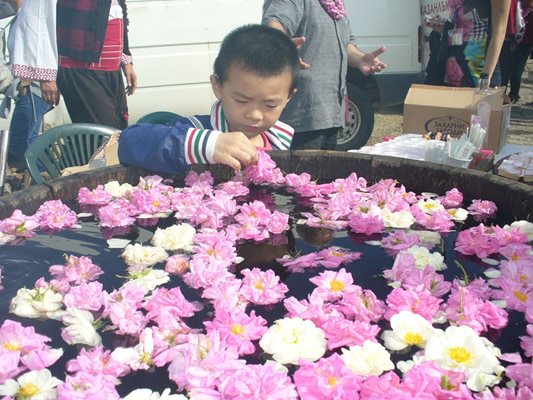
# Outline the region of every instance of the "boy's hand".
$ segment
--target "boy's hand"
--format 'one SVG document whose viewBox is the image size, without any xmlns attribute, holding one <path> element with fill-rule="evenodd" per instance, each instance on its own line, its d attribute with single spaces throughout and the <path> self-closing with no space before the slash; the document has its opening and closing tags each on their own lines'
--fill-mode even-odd
<svg viewBox="0 0 533 400">
<path fill-rule="evenodd" d="M 258 161 L 258 157 L 256 148 L 248 138 L 241 132 L 230 132 L 220 134 L 216 142 L 213 157 L 215 162 L 229 166 L 238 172 L 242 165 L 246 166 L 254 163 Z"/>
</svg>

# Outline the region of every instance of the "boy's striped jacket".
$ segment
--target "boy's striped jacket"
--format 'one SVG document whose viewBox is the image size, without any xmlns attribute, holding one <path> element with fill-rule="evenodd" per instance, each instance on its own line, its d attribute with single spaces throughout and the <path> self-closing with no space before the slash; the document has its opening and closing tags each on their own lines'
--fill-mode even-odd
<svg viewBox="0 0 533 400">
<path fill-rule="evenodd" d="M 213 106 L 210 115 L 198 115 L 191 117 L 178 117 L 175 123 L 171 125 L 146 124 L 142 123 L 133 125 L 125 129 L 120 136 L 118 154 L 121 164 L 131 165 L 162 173 L 179 174 L 185 171 L 189 165 L 210 163 L 214 163 L 213 157 L 216 140 L 221 133 L 228 132 L 228 128 L 221 102 L 217 101 Z M 292 141 L 293 129 L 287 124 L 278 121 L 267 131 L 263 132 L 263 136 L 268 142 L 273 150 L 288 150 Z"/>
</svg>

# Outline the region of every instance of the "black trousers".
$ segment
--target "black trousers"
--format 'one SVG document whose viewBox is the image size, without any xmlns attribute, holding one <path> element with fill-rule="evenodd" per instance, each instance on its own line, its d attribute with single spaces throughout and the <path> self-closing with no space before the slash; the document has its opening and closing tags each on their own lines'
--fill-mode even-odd
<svg viewBox="0 0 533 400">
<path fill-rule="evenodd" d="M 337 135 L 341 127 L 333 127 L 335 128 L 330 128 L 319 130 L 304 132 L 295 132 L 290 149 L 293 150 L 336 150 L 337 142 Z"/>
<path fill-rule="evenodd" d="M 77 123 L 94 123 L 122 129 L 126 128 L 128 124 L 128 110 L 124 84 L 120 70 L 114 71 L 99 71 L 71 68 L 59 68 L 57 80 L 58 86 L 62 94 L 72 122 Z"/>
</svg>

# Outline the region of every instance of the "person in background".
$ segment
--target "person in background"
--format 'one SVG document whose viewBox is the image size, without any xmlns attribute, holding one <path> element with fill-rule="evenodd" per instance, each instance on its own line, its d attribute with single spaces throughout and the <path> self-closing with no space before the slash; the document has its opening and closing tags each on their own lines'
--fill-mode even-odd
<svg viewBox="0 0 533 400">
<path fill-rule="evenodd" d="M 11 109 L 13 100 L 15 105 L 11 119 L 9 130 L 8 164 L 10 168 L 21 172 L 25 170 L 25 163 L 24 154 L 28 147 L 38 135 L 42 127 L 44 114 L 51 109 L 51 105 L 42 98 L 39 83 L 21 79 L 15 79 L 7 89 L 3 100 L 0 106 L 2 118 L 7 118 Z M 19 25 L 23 25 L 28 16 L 23 8 L 9 23 L 9 32 L 6 43 L 11 60 L 16 56 L 15 46 L 15 37 L 20 34 L 20 30 Z M 23 5 L 23 0 L 13 0 L 9 2 L 13 9 L 19 11 Z M 21 44 L 22 39 L 16 41 L 17 45 Z"/>
<path fill-rule="evenodd" d="M 524 22 L 522 15 L 521 8 L 519 0 L 511 0 L 508 17 L 505 38 L 501 50 L 499 58 L 499 64 L 501 72 L 501 86 L 508 87 L 511 71 L 514 66 L 513 53 L 519 40 L 523 34 Z"/>
<path fill-rule="evenodd" d="M 366 74 L 382 71 L 385 66 L 378 58 L 385 48 L 380 48 L 370 53 L 365 53 L 358 49 L 347 18 L 343 0 L 266 0 L 264 4 L 262 23 L 282 31 L 292 38 L 299 49 L 301 74 L 298 90 L 293 97 L 282 114 L 282 119 L 295 129 L 294 138 L 290 149 L 313 149 L 332 150 L 336 149 L 338 131 L 344 126 L 346 106 L 346 75 L 348 66 L 356 67 Z"/>
<path fill-rule="evenodd" d="M 22 78 L 23 86 L 33 81 L 39 81 L 43 99 L 51 105 L 57 105 L 62 93 L 72 122 L 97 123 L 122 129 L 126 127 L 128 115 L 126 96 L 134 93 L 137 86 L 137 78 L 132 65 L 132 57 L 128 46 L 127 23 L 127 12 L 125 0 L 25 0 L 15 34 L 17 38 L 12 66 L 13 75 Z M 127 89 L 123 85 L 122 72 L 127 80 Z"/>
<path fill-rule="evenodd" d="M 448 0 L 451 21 L 444 21 L 437 17 L 427 20 L 427 25 L 444 36 L 446 40 L 444 62 L 444 75 L 441 79 L 442 85 L 462 87 L 478 87 L 480 78 L 489 79 L 491 86 L 501 86 L 501 74 L 497 67 L 500 52 L 505 36 L 506 28 L 511 0 Z"/>
<path fill-rule="evenodd" d="M 140 167 L 163 173 L 180 174 L 190 165 L 204 163 L 221 163 L 237 170 L 258 160 L 256 148 L 284 150 L 289 149 L 293 134 L 293 128 L 277 120 L 296 89 L 299 61 L 297 49 L 291 40 L 280 31 L 261 25 L 245 25 L 231 32 L 224 38 L 214 65 L 214 73 L 210 78 L 212 88 L 217 100 L 213 105 L 210 115 L 198 115 L 191 117 L 179 117 L 173 125 L 139 124 L 130 126 L 120 134 L 118 154 L 121 163 Z"/>
<path fill-rule="evenodd" d="M 526 64 L 533 50 L 533 0 L 522 0 L 521 3 L 525 26 L 523 35 L 519 40 L 512 54 L 513 56 L 513 61 L 510 72 L 509 81 L 510 90 L 509 95 L 510 100 L 515 104 L 520 98 L 519 94 L 522 75 Z"/>
</svg>

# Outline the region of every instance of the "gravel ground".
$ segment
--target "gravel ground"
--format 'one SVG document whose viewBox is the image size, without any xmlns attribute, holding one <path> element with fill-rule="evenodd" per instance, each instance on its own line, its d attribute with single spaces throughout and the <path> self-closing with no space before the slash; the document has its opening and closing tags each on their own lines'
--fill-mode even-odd
<svg viewBox="0 0 533 400">
<path fill-rule="evenodd" d="M 524 72 L 520 93 L 521 99 L 516 103 L 512 105 L 511 118 L 511 125 L 508 134 L 507 143 L 533 146 L 533 60 L 529 60 Z M 403 105 L 400 105 L 380 110 L 376 112 L 374 129 L 367 145 L 371 145 L 383 141 L 384 136 L 396 136 L 402 133 L 403 113 Z"/>
</svg>

